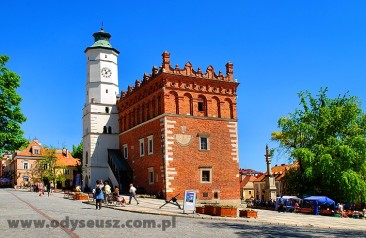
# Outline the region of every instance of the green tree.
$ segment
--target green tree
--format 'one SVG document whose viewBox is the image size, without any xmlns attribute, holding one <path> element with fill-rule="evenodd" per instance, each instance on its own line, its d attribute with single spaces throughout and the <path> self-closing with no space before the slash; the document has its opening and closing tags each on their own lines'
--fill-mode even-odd
<svg viewBox="0 0 366 238">
<path fill-rule="evenodd" d="M 0 55 L 0 129 L 0 154 L 13 151 L 27 144 L 27 140 L 23 137 L 24 133 L 21 129 L 21 123 L 26 122 L 26 117 L 22 113 L 20 107 L 20 103 L 22 99 L 15 90 L 20 86 L 20 77 L 15 73 L 9 70 L 5 65 L 8 61 L 9 57 L 4 55 Z"/>
<path fill-rule="evenodd" d="M 318 97 L 314 97 L 308 92 L 300 92 L 299 94 L 301 109 L 296 109 L 294 113 L 290 113 L 287 117 L 281 117 L 278 121 L 278 126 L 282 131 L 272 133 L 272 140 L 279 142 L 279 149 L 287 153 L 293 161 L 299 164 L 298 170 L 292 170 L 288 173 L 287 180 L 287 185 L 289 189 L 300 194 L 320 194 L 329 196 L 339 201 L 366 202 L 366 116 L 363 112 L 358 98 L 347 94 L 331 99 L 327 97 L 327 89 L 320 89 Z"/>
<path fill-rule="evenodd" d="M 77 158 L 81 160 L 82 159 L 83 151 L 83 142 L 81 141 L 78 146 L 73 145 L 72 157 L 73 156 L 75 158 Z"/>
<path fill-rule="evenodd" d="M 81 174 L 82 172 L 82 167 L 83 169 L 82 165 L 83 147 L 83 142 L 81 141 L 78 146 L 73 145 L 73 149 L 72 154 L 73 157 L 79 159 L 79 163 L 80 162 L 78 166 L 77 167 L 77 172 Z"/>
<path fill-rule="evenodd" d="M 37 177 L 42 181 L 46 179 L 47 180 L 51 182 L 52 181 L 56 186 L 57 182 L 64 182 L 66 179 L 63 174 L 62 171 L 68 167 L 65 166 L 57 165 L 56 149 L 50 148 L 52 149 L 45 149 L 45 154 L 44 156 L 34 168 L 32 172 L 33 175 L 38 175 Z"/>
</svg>

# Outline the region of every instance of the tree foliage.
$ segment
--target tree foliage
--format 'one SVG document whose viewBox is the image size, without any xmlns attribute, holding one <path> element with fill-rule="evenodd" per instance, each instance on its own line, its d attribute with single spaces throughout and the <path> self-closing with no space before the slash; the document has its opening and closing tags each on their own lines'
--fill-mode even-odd
<svg viewBox="0 0 366 238">
<path fill-rule="evenodd" d="M 73 157 L 79 159 L 79 163 L 80 162 L 78 166 L 77 167 L 77 172 L 81 174 L 82 172 L 82 167 L 83 169 L 82 163 L 83 159 L 82 161 L 83 151 L 83 142 L 81 141 L 78 146 L 73 145 L 73 149 L 72 154 Z"/>
<path fill-rule="evenodd" d="M 66 179 L 61 171 L 67 168 L 66 166 L 61 166 L 56 163 L 57 159 L 56 154 L 56 149 L 45 149 L 45 154 L 44 156 L 34 167 L 32 171 L 33 176 L 38 177 L 41 181 L 46 180 L 54 182 L 54 184 L 57 184 L 57 182 L 64 182 Z"/>
<path fill-rule="evenodd" d="M 358 98 L 347 94 L 332 99 L 327 97 L 327 89 L 320 89 L 318 96 L 314 97 L 308 92 L 300 92 L 299 94 L 301 109 L 296 109 L 294 113 L 290 113 L 287 117 L 281 117 L 278 121 L 278 126 L 282 131 L 272 133 L 272 140 L 276 141 L 280 143 L 280 148 L 289 154 L 293 161 L 299 164 L 298 170 L 293 170 L 286 176 L 288 181 L 288 188 L 293 192 L 299 194 L 320 194 L 329 196 L 339 201 L 366 202 L 366 116 L 363 112 Z"/>
<path fill-rule="evenodd" d="M 24 133 L 21 129 L 21 123 L 26 122 L 26 117 L 21 113 L 20 103 L 22 99 L 18 94 L 16 90 L 20 85 L 20 77 L 15 73 L 9 70 L 5 65 L 8 61 L 9 57 L 4 55 L 0 55 L 0 129 L 0 154 L 13 151 L 23 146 L 27 143 L 27 140 L 23 137 Z"/>
<path fill-rule="evenodd" d="M 83 145 L 82 140 L 77 146 L 73 145 L 72 157 L 73 156 L 75 158 L 82 159 L 83 151 Z"/>
</svg>

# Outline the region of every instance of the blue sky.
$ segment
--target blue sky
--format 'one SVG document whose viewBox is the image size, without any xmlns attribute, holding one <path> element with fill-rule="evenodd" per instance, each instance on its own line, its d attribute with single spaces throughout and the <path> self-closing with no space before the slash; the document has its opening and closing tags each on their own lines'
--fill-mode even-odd
<svg viewBox="0 0 366 238">
<path fill-rule="evenodd" d="M 1 22 L 0 53 L 11 56 L 7 67 L 21 76 L 21 86 L 18 91 L 23 98 L 22 110 L 28 120 L 22 125 L 26 138 L 32 139 L 36 137 L 44 144 L 71 149 L 82 141 L 82 110 L 85 99 L 86 63 L 85 49 L 93 43 L 92 34 L 100 29 L 102 22 L 106 31 L 112 34 L 111 44 L 121 52 L 119 58 L 119 80 L 120 90 L 124 90 L 146 72 L 150 73 L 152 67 L 161 65 L 161 54 L 166 50 L 171 53 L 171 64 L 182 67 L 189 60 L 195 69 L 212 65 L 216 72 L 225 70 L 225 64 L 230 60 L 234 65 L 234 76 L 239 82 L 237 107 L 238 111 L 240 167 L 265 171 L 265 144 L 275 149 L 278 145 L 270 140 L 271 132 L 277 130 L 277 120 L 300 107 L 297 92 L 309 90 L 315 95 L 321 87 L 328 87 L 330 98 L 349 91 L 350 95 L 359 97 L 365 110 L 366 92 L 365 88 L 366 70 L 366 1 L 313 0 L 281 1 L 238 0 L 234 1 L 73 1 L 62 1 L 4 1 L 1 5 Z M 272 165 L 287 162 L 282 155 L 276 154 L 272 159 Z"/>
</svg>

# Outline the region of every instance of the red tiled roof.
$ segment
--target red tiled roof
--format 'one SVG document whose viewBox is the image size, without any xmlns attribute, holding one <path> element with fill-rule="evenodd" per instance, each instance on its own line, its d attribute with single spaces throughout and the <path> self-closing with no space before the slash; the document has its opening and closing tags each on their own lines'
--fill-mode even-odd
<svg viewBox="0 0 366 238">
<path fill-rule="evenodd" d="M 58 166 L 76 166 L 80 164 L 80 162 L 79 160 L 72 157 L 71 153 L 67 150 L 63 150 L 63 152 L 61 153 L 56 153 L 56 159 L 57 157 L 56 164 Z"/>
<path fill-rule="evenodd" d="M 243 180 L 242 180 L 240 184 L 241 184 L 241 187 L 244 187 L 248 182 L 252 182 L 256 180 L 257 178 L 254 176 L 250 175 L 246 175 Z"/>
<path fill-rule="evenodd" d="M 276 181 L 281 180 L 285 175 L 288 170 L 293 167 L 297 167 L 298 166 L 295 162 L 294 164 L 287 165 L 289 164 L 284 164 L 277 166 L 277 165 L 271 168 L 273 178 L 274 176 Z M 258 177 L 255 181 L 255 182 L 259 182 L 264 181 L 264 179 L 267 174 L 267 172 L 259 176 Z"/>
<path fill-rule="evenodd" d="M 19 156 L 36 157 L 42 157 L 46 156 L 48 149 L 42 147 L 42 145 L 37 141 L 39 140 L 33 140 L 26 148 L 20 151 L 16 151 L 15 156 L 15 157 Z M 72 157 L 71 152 L 66 149 L 60 150 L 61 149 L 56 149 L 56 151 L 55 155 L 57 159 L 56 160 L 56 165 L 59 166 L 76 166 L 81 163 L 80 162 L 79 160 Z M 34 154 L 32 148 L 33 146 L 37 146 L 39 150 L 39 154 Z"/>
<path fill-rule="evenodd" d="M 16 151 L 15 155 L 18 156 L 30 156 L 39 157 L 44 155 L 45 154 L 45 150 L 42 146 L 37 140 L 32 140 L 26 148 L 20 151 Z M 39 154 L 33 154 L 32 147 L 34 146 L 36 146 L 40 148 Z"/>
</svg>

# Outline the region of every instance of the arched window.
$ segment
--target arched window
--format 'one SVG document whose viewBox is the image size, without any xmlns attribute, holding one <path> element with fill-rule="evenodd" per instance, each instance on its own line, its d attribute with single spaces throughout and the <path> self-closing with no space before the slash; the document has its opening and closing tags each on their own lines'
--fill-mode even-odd
<svg viewBox="0 0 366 238">
<path fill-rule="evenodd" d="M 151 119 L 150 114 L 150 104 L 148 101 L 146 104 L 146 113 L 147 117 L 146 115 L 147 120 Z"/>
<path fill-rule="evenodd" d="M 158 115 L 162 114 L 162 101 L 161 103 L 162 98 L 161 95 L 159 95 L 157 100 L 158 108 Z"/>
<path fill-rule="evenodd" d="M 233 119 L 234 118 L 233 105 L 232 101 L 228 98 L 226 98 L 224 102 L 223 115 L 224 113 L 223 117 L 225 118 L 229 118 Z"/>
<path fill-rule="evenodd" d="M 109 107 L 105 107 L 105 112 L 108 113 L 109 113 Z"/>
<path fill-rule="evenodd" d="M 186 93 L 183 98 L 182 105 L 181 109 L 182 107 L 183 112 L 181 112 L 181 114 L 192 115 L 193 115 L 193 100 L 192 96 L 188 93 Z"/>
<path fill-rule="evenodd" d="M 105 125 L 103 128 L 103 133 L 107 133 L 107 127 Z"/>
<path fill-rule="evenodd" d="M 110 125 L 108 128 L 108 134 L 112 134 L 112 129 Z"/>
<path fill-rule="evenodd" d="M 89 164 L 88 163 L 88 151 L 86 151 L 85 156 L 85 165 Z"/>
<path fill-rule="evenodd" d="M 169 99 L 170 103 L 171 103 L 175 106 L 170 108 L 175 111 L 170 112 L 172 113 L 179 114 L 179 106 L 178 95 L 175 91 L 171 91 L 170 94 L 170 101 Z"/>
<path fill-rule="evenodd" d="M 213 97 L 212 100 L 212 114 L 214 117 L 221 118 L 220 103 L 220 101 L 218 97 Z"/>
<path fill-rule="evenodd" d="M 205 96 L 201 95 L 199 97 L 198 95 L 197 104 L 197 111 L 198 111 L 197 115 L 203 116 L 207 116 L 207 100 Z"/>
<path fill-rule="evenodd" d="M 145 107 L 143 103 L 141 109 L 141 114 L 142 120 L 140 121 L 145 122 L 146 121 L 145 116 Z"/>
<path fill-rule="evenodd" d="M 156 103 L 154 99 L 152 101 L 152 112 L 154 118 L 156 115 Z"/>
</svg>

